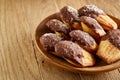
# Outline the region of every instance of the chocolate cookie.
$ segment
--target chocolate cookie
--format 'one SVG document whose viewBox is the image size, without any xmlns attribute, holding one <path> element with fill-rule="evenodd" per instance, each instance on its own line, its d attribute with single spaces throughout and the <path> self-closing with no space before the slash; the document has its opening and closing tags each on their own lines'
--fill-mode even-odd
<svg viewBox="0 0 120 80">
<path fill-rule="evenodd" d="M 76 66 L 81 66 L 82 67 L 89 66 L 93 66 L 95 62 L 94 58 L 93 58 L 92 54 L 89 53 L 83 49 L 77 44 L 72 42 L 73 41 L 62 41 L 58 42 L 55 46 L 55 52 L 65 59 L 66 60 L 72 64 Z"/>
<path fill-rule="evenodd" d="M 79 30 L 74 30 L 69 33 L 72 39 L 76 41 L 77 41 L 78 44 L 85 49 L 90 52 L 92 52 L 96 51 L 97 47 L 97 43 L 95 41 L 93 37 L 92 37 L 87 33 L 83 31 Z"/>
<path fill-rule="evenodd" d="M 114 62 L 120 59 L 120 29 L 116 29 L 116 30 L 109 31 L 102 39 L 99 46 L 97 53 L 98 56 L 102 59 L 109 64 Z"/>
<path fill-rule="evenodd" d="M 68 34 L 70 31 L 70 27 L 66 26 L 64 23 L 59 20 L 55 19 L 53 19 L 49 21 L 45 24 L 51 29 L 51 30 L 56 32 L 56 31 L 61 33 Z"/>
<path fill-rule="evenodd" d="M 78 11 L 70 6 L 67 6 L 63 7 L 60 11 L 60 16 L 64 23 L 74 29 L 80 29 L 81 28 L 79 22 L 79 16 Z"/>
<path fill-rule="evenodd" d="M 40 37 L 40 42 L 44 49 L 44 50 L 49 51 L 54 51 L 54 47 L 56 43 L 62 40 L 63 39 L 59 36 L 55 34 L 51 33 L 46 33 Z"/>
</svg>

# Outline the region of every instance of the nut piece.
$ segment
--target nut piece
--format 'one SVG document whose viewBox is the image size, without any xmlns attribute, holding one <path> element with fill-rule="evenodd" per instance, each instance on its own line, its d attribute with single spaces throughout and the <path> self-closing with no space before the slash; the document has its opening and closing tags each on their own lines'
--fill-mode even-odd
<svg viewBox="0 0 120 80">
<path fill-rule="evenodd" d="M 84 67 L 89 66 L 93 66 L 95 64 L 95 60 L 93 56 L 91 56 L 93 55 L 89 53 L 83 49 L 77 44 L 72 42 L 73 41 L 62 41 L 58 42 L 55 46 L 55 51 L 58 55 L 62 57 L 70 63 L 76 66 Z"/>
<path fill-rule="evenodd" d="M 99 23 L 94 19 L 90 17 L 85 16 L 81 16 L 80 18 L 81 24 L 83 31 L 84 31 L 88 33 L 93 36 L 96 40 L 97 41 L 99 42 L 100 38 L 106 34 L 105 32 Z"/>
<path fill-rule="evenodd" d="M 67 6 L 63 7 L 60 11 L 60 16 L 64 23 L 74 29 L 81 29 L 81 27 L 79 23 L 79 15 L 77 10 L 70 6 Z"/>
<path fill-rule="evenodd" d="M 77 41 L 78 44 L 86 50 L 90 52 L 95 52 L 97 48 L 97 44 L 93 38 L 87 33 L 83 31 L 79 30 L 74 30 L 69 33 L 72 39 L 76 41 Z"/>
<path fill-rule="evenodd" d="M 40 42 L 44 49 L 44 50 L 49 51 L 54 51 L 54 48 L 55 44 L 61 40 L 63 39 L 59 36 L 55 34 L 51 33 L 46 33 L 40 37 Z"/>
<path fill-rule="evenodd" d="M 93 5 L 87 5 L 85 6 L 84 6 L 78 10 L 80 16 L 86 16 L 91 17 L 97 20 L 102 26 L 105 30 L 110 30 L 117 29 L 118 25 L 117 27 L 116 21 L 115 23 L 110 17 L 105 14 L 103 10 L 99 9 L 97 6 Z"/>
<path fill-rule="evenodd" d="M 99 46 L 98 50 L 96 54 L 97 55 L 102 59 L 109 64 L 119 60 L 120 58 L 120 31 L 118 28 L 117 30 L 113 30 L 108 32 L 102 39 Z"/>
</svg>

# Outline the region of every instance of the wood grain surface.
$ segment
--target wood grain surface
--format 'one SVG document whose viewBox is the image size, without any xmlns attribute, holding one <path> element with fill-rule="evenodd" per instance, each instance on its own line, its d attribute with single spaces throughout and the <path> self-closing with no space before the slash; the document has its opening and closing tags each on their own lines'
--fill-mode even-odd
<svg viewBox="0 0 120 80">
<path fill-rule="evenodd" d="M 120 19 L 120 0 L 0 0 L 0 80 L 120 80 L 120 69 L 117 69 L 109 72 L 96 74 L 85 74 L 69 72 L 57 67 L 54 65 L 50 63 L 39 53 L 34 44 L 34 32 L 37 26 L 43 19 L 49 15 L 59 11 L 59 9 L 66 5 L 68 5 L 72 6 L 77 9 L 87 4 L 95 4 L 109 14 L 114 16 Z"/>
</svg>

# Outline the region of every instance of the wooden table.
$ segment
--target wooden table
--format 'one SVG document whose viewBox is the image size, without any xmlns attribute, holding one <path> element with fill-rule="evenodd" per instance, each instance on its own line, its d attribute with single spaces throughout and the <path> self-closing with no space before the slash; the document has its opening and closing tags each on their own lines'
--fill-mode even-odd
<svg viewBox="0 0 120 80">
<path fill-rule="evenodd" d="M 0 0 L 0 80 L 120 80 L 120 69 L 117 69 L 109 72 L 96 74 L 92 75 L 93 74 L 87 74 L 75 73 L 67 71 L 57 67 L 54 65 L 50 63 L 45 59 L 43 57 L 38 51 L 34 43 L 34 31 L 37 26 L 43 19 L 49 15 L 59 11 L 59 9 L 66 5 L 68 5 L 72 6 L 77 9 L 84 5 L 89 4 L 94 4 L 101 8 L 106 12 L 118 18 L 120 18 L 120 0 L 72 0 Z"/>
</svg>

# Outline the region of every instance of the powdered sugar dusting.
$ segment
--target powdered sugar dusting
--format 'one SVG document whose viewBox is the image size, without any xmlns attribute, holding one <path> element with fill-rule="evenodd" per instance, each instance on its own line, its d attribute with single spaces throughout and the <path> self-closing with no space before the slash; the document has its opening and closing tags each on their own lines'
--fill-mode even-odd
<svg viewBox="0 0 120 80">
<path fill-rule="evenodd" d="M 69 8 L 67 8 L 69 12 L 73 12 L 77 13 L 77 10 L 70 6 L 66 6 Z"/>
<path fill-rule="evenodd" d="M 44 37 L 49 36 L 55 36 L 55 34 L 51 33 L 46 33 L 45 35 L 44 33 Z"/>
<path fill-rule="evenodd" d="M 99 13 L 103 13 L 105 12 L 97 7 L 98 6 L 92 5 L 86 5 L 86 8 L 92 11 L 94 10 L 94 11 Z M 84 8 L 84 10 L 85 10 L 85 9 Z"/>
</svg>

